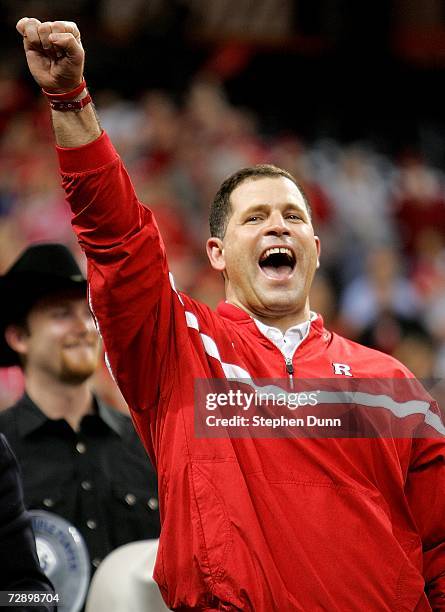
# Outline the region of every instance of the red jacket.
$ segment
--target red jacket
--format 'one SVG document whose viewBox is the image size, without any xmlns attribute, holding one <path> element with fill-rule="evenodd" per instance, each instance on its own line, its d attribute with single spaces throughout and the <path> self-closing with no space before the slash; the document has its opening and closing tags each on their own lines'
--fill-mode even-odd
<svg viewBox="0 0 445 612">
<path fill-rule="evenodd" d="M 158 470 L 162 531 L 155 575 L 167 605 L 173 609 L 283 611 L 404 611 L 445 610 L 445 484 L 443 439 L 265 439 L 197 438 L 194 434 L 194 379 L 230 376 L 287 377 L 283 354 L 261 333 L 249 315 L 232 305 L 222 304 L 216 312 L 176 291 L 170 279 L 163 245 L 150 210 L 138 202 L 127 173 L 105 134 L 96 141 L 78 149 L 59 149 L 63 183 L 74 214 L 72 223 L 87 257 L 91 305 L 98 322 L 113 373 L 131 409 L 136 427 Z M 306 378 L 332 378 L 334 363 L 348 364 L 354 377 L 407 377 L 411 374 L 396 360 L 326 331 L 319 316 L 293 357 L 295 376 Z"/>
</svg>

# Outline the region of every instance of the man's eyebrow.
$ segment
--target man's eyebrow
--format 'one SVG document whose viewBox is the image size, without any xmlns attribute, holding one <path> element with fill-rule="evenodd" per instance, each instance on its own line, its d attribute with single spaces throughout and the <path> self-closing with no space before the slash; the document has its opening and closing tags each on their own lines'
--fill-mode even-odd
<svg viewBox="0 0 445 612">
<path fill-rule="evenodd" d="M 69 305 L 68 301 L 59 301 L 55 302 L 50 302 L 44 303 L 44 305 L 45 307 L 50 309 L 63 308 L 67 307 Z"/>
<path fill-rule="evenodd" d="M 254 204 L 250 206 L 242 212 L 243 216 L 250 214 L 254 212 L 262 211 L 266 211 L 270 209 L 271 205 L 267 203 L 257 203 L 259 204 Z M 303 212 L 307 215 L 309 215 L 306 205 L 293 202 L 291 203 L 285 203 L 281 205 L 282 209 L 288 210 L 289 209 L 297 210 Z"/>
<path fill-rule="evenodd" d="M 70 306 L 70 305 L 72 301 L 71 299 L 67 297 L 68 298 L 58 298 L 53 300 L 49 297 L 47 301 L 43 300 L 39 304 L 43 305 L 46 308 L 51 308 L 51 309 Z"/>
</svg>

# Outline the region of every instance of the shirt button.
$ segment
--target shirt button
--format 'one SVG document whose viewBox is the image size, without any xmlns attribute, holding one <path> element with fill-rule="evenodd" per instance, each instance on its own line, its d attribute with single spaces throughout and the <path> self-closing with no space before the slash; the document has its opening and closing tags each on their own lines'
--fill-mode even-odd
<svg viewBox="0 0 445 612">
<path fill-rule="evenodd" d="M 150 497 L 148 501 L 148 505 L 151 510 L 157 510 L 159 506 L 158 501 L 158 499 L 154 497 Z"/>
<path fill-rule="evenodd" d="M 92 530 L 96 529 L 97 525 L 96 521 L 91 519 L 88 519 L 86 523 L 87 527 Z"/>
<path fill-rule="evenodd" d="M 45 498 L 43 501 L 43 505 L 46 507 L 53 507 L 54 505 L 54 501 L 50 498 Z"/>
<path fill-rule="evenodd" d="M 130 506 L 131 506 L 135 505 L 136 501 L 136 497 L 134 494 L 130 493 L 128 493 L 125 497 L 125 502 Z"/>
<path fill-rule="evenodd" d="M 81 482 L 81 486 L 83 490 L 87 491 L 92 489 L 92 485 L 90 481 L 89 481 L 86 480 Z"/>
<path fill-rule="evenodd" d="M 86 452 L 86 445 L 82 442 L 78 442 L 76 445 L 76 449 L 78 453 L 82 454 Z"/>
<path fill-rule="evenodd" d="M 92 564 L 96 569 L 99 566 L 102 560 L 102 559 L 97 557 L 92 560 Z"/>
</svg>

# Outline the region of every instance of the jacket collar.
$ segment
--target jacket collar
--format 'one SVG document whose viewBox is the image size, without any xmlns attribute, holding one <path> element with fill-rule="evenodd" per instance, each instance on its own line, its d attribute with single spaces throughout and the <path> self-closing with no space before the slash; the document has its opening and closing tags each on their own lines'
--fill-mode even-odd
<svg viewBox="0 0 445 612">
<path fill-rule="evenodd" d="M 23 439 L 35 431 L 53 421 L 46 416 L 27 394 L 26 392 L 22 397 L 11 409 L 16 409 L 17 428 L 19 436 Z M 101 426 L 106 427 L 111 429 L 121 437 L 123 437 L 125 432 L 123 427 L 124 423 L 120 415 L 117 411 L 106 406 L 100 399 L 93 395 L 93 405 L 94 413 L 88 416 L 94 419 Z"/>
<path fill-rule="evenodd" d="M 217 313 L 222 317 L 238 324 L 243 324 L 248 325 L 251 331 L 266 342 L 270 342 L 260 330 L 252 317 L 247 312 L 236 306 L 227 302 L 223 301 L 218 304 Z M 311 321 L 309 333 L 302 343 L 306 348 L 307 344 L 312 345 L 312 339 L 321 338 L 327 343 L 331 338 L 331 333 L 325 329 L 322 316 L 316 313 L 313 318 L 311 315 Z"/>
</svg>

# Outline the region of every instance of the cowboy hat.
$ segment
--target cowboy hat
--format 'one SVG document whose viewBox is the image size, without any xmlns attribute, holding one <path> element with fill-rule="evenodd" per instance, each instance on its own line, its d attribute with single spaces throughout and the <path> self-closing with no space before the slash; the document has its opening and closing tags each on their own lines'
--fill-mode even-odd
<svg viewBox="0 0 445 612">
<path fill-rule="evenodd" d="M 86 603 L 86 612 L 163 612 L 168 610 L 163 600 L 158 587 L 152 576 L 158 547 L 158 540 L 143 540 L 124 545 L 111 552 L 100 564 L 92 580 Z"/>
<path fill-rule="evenodd" d="M 0 367 L 7 367 L 20 364 L 18 356 L 8 345 L 5 338 L 5 330 L 8 325 L 22 321 L 33 306 L 40 298 L 57 291 L 75 288 L 86 294 L 87 283 L 79 267 L 70 251 L 63 244 L 49 243 L 31 245 L 23 252 L 9 269 L 0 279 Z"/>
</svg>

